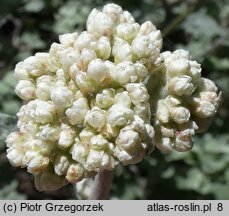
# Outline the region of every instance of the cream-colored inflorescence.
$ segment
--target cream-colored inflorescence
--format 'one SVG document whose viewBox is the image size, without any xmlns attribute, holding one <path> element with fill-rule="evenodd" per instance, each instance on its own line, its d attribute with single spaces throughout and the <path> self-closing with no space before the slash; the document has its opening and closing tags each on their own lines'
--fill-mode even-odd
<svg viewBox="0 0 229 216">
<path fill-rule="evenodd" d="M 162 42 L 161 32 L 149 21 L 142 24 L 137 24 L 131 14 L 115 4 L 108 4 L 100 11 L 94 8 L 87 19 L 86 30 L 81 33 L 70 33 L 59 36 L 60 43 L 53 43 L 48 53 L 38 53 L 17 64 L 15 70 L 15 76 L 18 82 L 14 92 L 25 102 L 18 113 L 18 125 L 19 131 L 11 133 L 6 140 L 7 146 L 7 157 L 14 166 L 27 167 L 28 172 L 35 174 L 35 184 L 38 190 L 55 190 L 68 183 L 74 183 L 93 176 L 104 170 L 113 170 L 120 162 L 124 165 L 137 163 L 153 151 L 156 143 L 157 147 L 164 151 L 170 151 L 174 149 L 178 151 L 186 151 L 192 148 L 192 136 L 197 132 L 201 132 L 205 130 L 219 107 L 221 96 L 217 94 L 217 88 L 213 82 L 201 77 L 201 69 L 199 64 L 192 60 L 187 51 L 179 50 L 172 53 L 168 52 L 160 53 Z"/>
<path fill-rule="evenodd" d="M 162 53 L 161 56 L 164 62 L 157 75 L 150 80 L 147 85 L 149 85 L 151 89 L 150 91 L 157 91 L 157 95 L 158 99 L 150 102 L 154 104 L 155 117 L 154 122 L 156 146 L 162 151 L 167 152 L 174 150 L 182 152 L 190 150 L 193 145 L 192 138 L 195 133 L 201 133 L 208 129 L 212 119 L 219 107 L 222 97 L 222 92 L 217 94 L 218 90 L 216 86 L 211 80 L 201 77 L 201 66 L 195 61 L 191 60 L 191 57 L 187 51 L 181 50 L 177 50 L 172 53 L 168 51 Z M 160 86 L 154 84 L 160 80 Z M 157 90 L 153 89 L 155 85 Z"/>
</svg>

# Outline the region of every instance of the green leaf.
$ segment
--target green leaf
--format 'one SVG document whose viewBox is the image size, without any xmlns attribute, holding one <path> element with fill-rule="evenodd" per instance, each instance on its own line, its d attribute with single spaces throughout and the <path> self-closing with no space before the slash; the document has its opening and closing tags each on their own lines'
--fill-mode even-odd
<svg viewBox="0 0 229 216">
<path fill-rule="evenodd" d="M 16 124 L 17 118 L 16 120 L 16 116 L 12 116 L 2 113 L 0 113 L 0 150 L 5 148 L 5 140 L 6 138 L 9 134 L 10 133 L 17 130 Z"/>
<path fill-rule="evenodd" d="M 216 21 L 211 16 L 207 15 L 206 10 L 202 9 L 198 11 L 189 16 L 183 23 L 182 26 L 185 31 L 193 36 L 193 38 L 201 40 L 207 40 L 219 35 L 222 31 L 222 30 Z"/>
<path fill-rule="evenodd" d="M 17 188 L 18 184 L 16 180 L 14 180 L 7 185 L 0 189 L 0 199 L 3 200 L 19 200 L 26 199 L 26 196 L 23 194 L 21 194 L 17 192 Z"/>
<path fill-rule="evenodd" d="M 41 40 L 39 35 L 37 34 L 39 33 L 33 32 L 27 32 L 23 33 L 21 37 L 20 42 L 28 48 L 31 49 L 31 48 L 34 49 L 41 49 L 46 47 L 45 42 Z"/>
<path fill-rule="evenodd" d="M 27 3 L 26 3 L 24 7 L 25 11 L 30 12 L 38 13 L 39 12 L 45 7 L 45 5 L 43 1 L 44 0 L 26 0 Z"/>
</svg>

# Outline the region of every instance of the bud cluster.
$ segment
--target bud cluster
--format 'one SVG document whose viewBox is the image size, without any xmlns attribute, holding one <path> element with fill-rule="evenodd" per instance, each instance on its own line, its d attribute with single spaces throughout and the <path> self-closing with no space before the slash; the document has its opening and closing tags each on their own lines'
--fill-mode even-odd
<svg viewBox="0 0 229 216">
<path fill-rule="evenodd" d="M 156 115 L 154 121 L 154 127 L 156 131 L 156 136 L 155 138 L 157 147 L 164 152 L 169 152 L 173 150 L 184 152 L 189 150 L 193 147 L 192 136 L 196 133 L 202 133 L 209 127 L 212 119 L 219 107 L 222 97 L 222 93 L 217 94 L 218 90 L 216 86 L 211 80 L 201 77 L 201 66 L 195 61 L 191 60 L 191 57 L 187 51 L 181 50 L 177 50 L 172 53 L 168 51 L 161 53 L 161 57 L 163 58 L 164 62 L 158 74 L 163 74 L 163 79 L 164 79 L 160 88 L 159 98 L 155 107 L 154 107 Z"/>
<path fill-rule="evenodd" d="M 197 132 L 202 132 L 217 110 L 221 99 L 217 94 L 217 88 L 213 82 L 200 76 L 201 70 L 200 65 L 191 59 L 187 51 L 179 50 L 172 53 L 168 52 L 160 53 L 162 42 L 161 33 L 149 20 L 141 25 L 135 22 L 131 14 L 115 4 L 108 4 L 103 7 L 102 12 L 94 8 L 87 19 L 86 30 L 81 33 L 67 33 L 59 37 L 60 43 L 53 43 L 48 53 L 38 53 L 17 64 L 15 70 L 15 76 L 18 82 L 15 89 L 16 94 L 25 102 L 17 114 L 19 131 L 11 133 L 6 140 L 7 146 L 7 157 L 14 166 L 27 167 L 28 172 L 35 174 L 35 185 L 40 190 L 55 190 L 68 183 L 78 182 L 85 178 L 92 177 L 104 170 L 113 170 L 120 162 L 124 165 L 133 164 L 139 162 L 154 150 L 154 142 L 160 150 L 167 151 L 173 150 L 184 151 L 191 149 L 192 145 L 191 137 Z"/>
</svg>

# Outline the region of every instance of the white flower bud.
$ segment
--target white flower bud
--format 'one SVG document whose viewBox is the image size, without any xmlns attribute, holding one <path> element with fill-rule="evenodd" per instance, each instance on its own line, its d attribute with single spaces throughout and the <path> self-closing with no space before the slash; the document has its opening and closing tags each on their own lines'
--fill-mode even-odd
<svg viewBox="0 0 229 216">
<path fill-rule="evenodd" d="M 171 79 L 169 82 L 168 88 L 170 92 L 170 93 L 175 94 L 179 96 L 183 96 L 182 95 L 186 96 L 190 96 L 195 90 L 195 88 L 193 84 L 192 85 L 192 81 L 191 77 L 184 75 L 182 76 L 176 77 Z"/>
<path fill-rule="evenodd" d="M 33 82 L 29 80 L 20 80 L 16 86 L 15 91 L 15 92 L 21 99 L 26 100 L 31 100 L 35 98 L 35 86 Z"/>
<path fill-rule="evenodd" d="M 102 149 L 106 149 L 106 148 L 108 145 L 108 140 L 106 140 L 100 133 L 99 135 L 93 136 L 90 140 L 90 144 L 91 144 L 93 149 L 101 150 Z"/>
<path fill-rule="evenodd" d="M 106 37 L 102 36 L 104 37 L 99 38 L 99 40 L 97 42 L 96 52 L 98 56 L 99 57 L 105 60 L 105 59 L 109 59 L 111 52 L 111 47 L 110 40 Z"/>
<path fill-rule="evenodd" d="M 116 140 L 116 145 L 117 145 L 121 148 L 126 149 L 124 150 L 129 149 L 135 148 L 135 146 L 140 145 L 141 141 L 141 140 L 138 133 L 134 131 L 129 129 L 125 129 L 125 126 L 120 132 L 120 133 Z"/>
<path fill-rule="evenodd" d="M 67 172 L 69 165 L 69 161 L 67 157 L 63 155 L 58 155 L 55 160 L 54 165 L 54 170 L 56 174 L 60 176 L 63 175 Z"/>
<path fill-rule="evenodd" d="M 128 61 L 124 61 L 116 65 L 116 67 L 112 70 L 111 71 L 111 76 L 113 79 L 114 80 L 122 85 L 124 85 L 128 83 L 129 82 L 135 82 L 138 78 L 136 74 L 135 68 L 133 63 Z"/>
<path fill-rule="evenodd" d="M 16 64 L 14 72 L 15 77 L 17 81 L 22 80 L 26 80 L 30 79 L 30 76 L 28 72 L 24 67 L 24 62 L 18 62 L 20 63 Z"/>
<path fill-rule="evenodd" d="M 136 22 L 136 24 L 123 23 L 119 25 L 118 25 L 116 29 L 116 33 L 118 37 L 123 39 L 127 41 L 129 41 L 133 39 L 136 35 L 138 30 L 139 30 L 139 26 Z"/>
<path fill-rule="evenodd" d="M 18 148 L 11 147 L 9 148 L 8 148 L 6 152 L 7 152 L 7 157 L 9 161 L 13 166 L 17 167 L 22 166 L 20 167 L 24 166 L 23 161 L 22 163 L 24 155 L 23 151 L 19 151 L 21 150 Z"/>
<path fill-rule="evenodd" d="M 36 79 L 37 83 L 37 84 L 35 92 L 38 99 L 44 100 L 46 101 L 50 99 L 50 92 L 53 81 L 53 78 L 51 76 L 47 75 L 44 75 Z"/>
<path fill-rule="evenodd" d="M 193 145 L 193 143 L 191 137 L 187 136 L 182 136 L 182 133 L 181 135 L 177 135 L 175 139 L 175 143 L 174 148 L 176 151 L 181 152 L 190 151 L 192 149 Z"/>
<path fill-rule="evenodd" d="M 91 129 L 86 127 L 87 128 L 85 128 L 80 132 L 79 136 L 81 141 L 84 142 L 90 142 L 90 139 L 97 134 L 95 134 L 96 132 L 95 131 Z"/>
<path fill-rule="evenodd" d="M 190 72 L 189 71 L 191 77 L 195 80 L 199 79 L 201 75 L 201 69 L 202 71 L 201 66 L 201 65 L 195 61 L 189 61 L 191 67 Z"/>
<path fill-rule="evenodd" d="M 55 108 L 53 104 L 51 102 L 47 102 L 37 99 L 35 100 L 30 102 L 26 105 L 29 110 L 29 114 L 32 118 L 32 119 L 38 123 L 42 123 L 43 124 L 48 123 L 52 121 L 53 121 L 54 116 L 55 112 Z"/>
<path fill-rule="evenodd" d="M 68 117 L 69 121 L 72 125 L 76 125 L 77 124 L 82 125 L 84 121 L 84 118 L 89 109 L 88 103 L 86 98 L 79 98 L 79 99 L 75 101 L 71 107 L 66 110 L 66 116 Z"/>
<path fill-rule="evenodd" d="M 168 64 L 167 69 L 169 73 L 170 76 L 173 77 L 184 75 L 186 75 L 190 69 L 190 65 L 188 60 L 184 59 L 175 59 L 177 60 L 170 61 Z"/>
<path fill-rule="evenodd" d="M 165 100 L 164 101 L 168 107 L 175 107 L 182 104 L 180 103 L 182 102 L 180 98 L 169 95 L 165 98 Z"/>
<path fill-rule="evenodd" d="M 158 141 L 157 141 L 156 145 L 159 150 L 165 153 L 169 153 L 169 152 L 173 151 L 173 143 L 171 139 L 171 138 L 166 137 L 162 137 L 162 139 Z"/>
<path fill-rule="evenodd" d="M 134 40 L 133 40 L 131 48 L 133 53 L 137 58 L 152 57 L 154 56 L 157 57 L 159 56 L 159 50 L 156 46 L 154 42 L 154 41 L 151 40 L 149 36 L 144 35 L 136 37 Z"/>
<path fill-rule="evenodd" d="M 67 124 L 62 124 L 61 126 L 61 130 L 59 136 L 58 145 L 63 148 L 67 148 L 71 146 L 74 142 L 76 135 L 77 135 L 75 130 Z"/>
<path fill-rule="evenodd" d="M 45 74 L 49 71 L 51 70 L 50 65 L 50 57 L 49 53 L 38 53 L 34 56 L 31 56 L 24 60 L 24 64 L 23 67 L 27 70 L 30 75 L 35 76 L 40 76 Z"/>
<path fill-rule="evenodd" d="M 75 143 L 71 149 L 70 153 L 72 154 L 72 159 L 79 163 L 84 164 L 87 156 L 88 155 L 88 151 L 87 150 L 81 142 L 81 141 L 78 140 L 80 139 L 76 139 L 77 142 Z"/>
<path fill-rule="evenodd" d="M 114 97 L 115 93 L 114 89 L 104 89 L 102 92 L 96 95 L 96 105 L 100 108 L 109 108 L 114 102 Z"/>
<path fill-rule="evenodd" d="M 208 101 L 214 105 L 214 106 L 218 104 L 219 100 L 218 102 L 219 99 L 216 93 L 217 92 L 213 92 L 203 91 L 204 92 L 200 92 L 199 95 L 201 99 Z"/>
<path fill-rule="evenodd" d="M 201 118 L 208 118 L 214 116 L 216 112 L 216 109 L 214 105 L 208 101 L 198 98 L 193 98 L 192 104 L 192 108 L 191 110 L 192 114 L 193 114 L 198 117 Z"/>
<path fill-rule="evenodd" d="M 74 49 L 76 49 L 80 51 L 82 51 L 84 48 L 91 49 L 93 48 L 93 43 L 95 42 L 95 38 L 94 37 L 91 33 L 84 31 L 78 36 L 78 37 L 74 43 Z"/>
<path fill-rule="evenodd" d="M 87 123 L 91 126 L 96 129 L 100 129 L 105 126 L 106 120 L 106 112 L 101 109 L 98 107 L 94 107 L 89 111 L 88 111 L 86 115 L 84 121 L 85 119 L 85 123 Z"/>
<path fill-rule="evenodd" d="M 39 128 L 37 123 L 36 125 L 36 123 L 32 121 L 26 122 L 27 123 L 21 122 L 19 121 L 17 126 L 20 128 L 20 132 L 27 133 L 31 135 L 34 135 L 38 132 Z"/>
<path fill-rule="evenodd" d="M 219 91 L 218 90 L 218 88 L 216 86 L 214 82 L 206 78 L 202 77 L 200 78 L 199 91 L 215 92 Z"/>
<path fill-rule="evenodd" d="M 174 58 L 174 59 L 181 58 L 189 60 L 191 59 L 191 57 L 188 51 L 182 49 L 178 49 L 173 52 Z"/>
<path fill-rule="evenodd" d="M 144 84 L 140 83 L 130 83 L 126 85 L 126 88 L 132 101 L 132 103 L 136 105 L 144 102 L 148 101 L 149 97 L 148 92 L 147 94 L 147 90 Z"/>
<path fill-rule="evenodd" d="M 131 104 L 131 100 L 129 96 L 127 91 L 123 91 L 123 92 L 118 93 L 115 95 L 114 102 L 116 104 L 120 104 L 126 107 L 130 108 Z"/>
<path fill-rule="evenodd" d="M 75 80 L 77 85 L 81 91 L 86 93 L 94 91 L 94 85 L 93 87 L 89 79 L 89 78 L 85 72 L 79 71 L 81 72 L 77 72 L 75 75 Z"/>
<path fill-rule="evenodd" d="M 75 33 L 67 33 L 59 36 L 59 40 L 62 45 L 66 47 L 71 47 L 75 44 L 74 43 L 78 36 L 78 33 L 74 32 Z"/>
<path fill-rule="evenodd" d="M 170 111 L 170 115 L 171 117 L 176 123 L 181 124 L 182 124 L 189 121 L 190 115 L 190 114 L 189 110 L 183 107 L 174 107 L 176 108 L 172 108 L 168 111 Z"/>
<path fill-rule="evenodd" d="M 36 173 L 40 172 L 46 168 L 48 166 L 49 162 L 49 158 L 39 154 L 40 153 L 35 150 L 27 150 L 23 158 L 23 164 L 27 166 L 27 168 L 28 172 L 32 173 Z"/>
<path fill-rule="evenodd" d="M 23 146 L 23 142 L 24 143 L 26 139 L 26 135 L 24 133 L 20 132 L 13 132 L 9 134 L 6 140 L 6 146 L 8 147 L 7 152 L 7 157 L 12 165 L 17 166 L 23 166 L 22 160 L 24 155 L 25 150 Z"/>
<path fill-rule="evenodd" d="M 118 20 L 119 20 L 120 16 L 121 15 L 123 11 L 121 7 L 119 5 L 112 3 L 108 4 L 103 7 L 103 13 L 107 14 L 114 22 Z"/>
<path fill-rule="evenodd" d="M 64 50 L 60 52 L 60 62 L 62 66 L 63 69 L 67 71 L 74 63 L 78 62 L 78 61 L 80 57 L 80 53 L 74 49 L 70 47 L 71 48 L 64 49 Z"/>
<path fill-rule="evenodd" d="M 87 27 L 87 31 L 94 35 L 94 36 L 98 38 L 102 36 L 111 36 L 113 32 L 114 24 L 113 20 L 106 14 L 99 11 L 97 9 L 93 9 L 91 13 L 89 14 L 86 25 Z"/>
<path fill-rule="evenodd" d="M 104 83 L 105 81 L 109 79 L 109 69 L 102 60 L 98 59 L 95 59 L 89 63 L 87 73 L 88 77 L 89 77 L 95 81 L 100 83 Z"/>
<path fill-rule="evenodd" d="M 67 172 L 66 178 L 68 182 L 73 183 L 77 183 L 75 182 L 81 181 L 84 175 L 84 171 L 83 167 L 79 164 L 71 164 L 68 169 Z"/>
<path fill-rule="evenodd" d="M 57 107 L 58 105 L 58 108 L 65 108 L 70 107 L 73 101 L 73 97 L 74 97 L 71 91 L 66 87 L 57 87 L 52 89 L 50 97 L 53 102 Z"/>
<path fill-rule="evenodd" d="M 138 62 L 134 64 L 136 72 L 137 76 L 138 74 L 138 78 L 141 82 L 148 74 L 148 70 L 147 69 L 142 63 Z"/>
<path fill-rule="evenodd" d="M 170 128 L 170 124 L 169 126 L 167 125 L 166 127 L 162 126 L 160 127 L 161 133 L 164 137 L 174 138 L 175 134 L 174 130 L 171 126 Z"/>
<path fill-rule="evenodd" d="M 84 48 L 81 53 L 80 58 L 80 62 L 78 64 L 82 70 L 83 69 L 85 71 L 87 71 L 88 65 L 89 63 L 95 59 L 96 59 L 96 54 L 94 50 Z"/>
<path fill-rule="evenodd" d="M 127 124 L 133 117 L 134 111 L 129 108 L 126 107 L 121 104 L 113 104 L 108 111 L 107 116 L 107 122 L 112 126 L 122 126 Z"/>
<path fill-rule="evenodd" d="M 40 130 L 37 134 L 36 136 L 43 140 L 50 142 L 54 142 L 58 140 L 59 138 L 60 130 L 58 126 L 53 126 L 49 124 L 42 126 L 40 126 Z"/>
<path fill-rule="evenodd" d="M 120 18 L 120 23 L 135 23 L 135 20 L 133 16 L 127 11 L 123 11 L 123 13 Z"/>
<path fill-rule="evenodd" d="M 156 28 L 154 24 L 153 26 L 153 23 L 149 21 L 147 21 L 143 23 L 140 27 L 139 34 L 142 35 L 147 35 L 151 33 L 152 31 L 156 31 Z"/>
<path fill-rule="evenodd" d="M 91 149 L 87 158 L 85 165 L 85 169 L 89 171 L 94 171 L 99 172 L 105 169 L 113 169 L 115 165 L 114 159 L 112 160 L 110 156 L 105 152 L 104 151 Z"/>
<path fill-rule="evenodd" d="M 159 50 L 163 49 L 162 48 L 163 42 L 162 35 L 160 30 L 156 30 L 158 31 L 154 31 L 149 34 L 150 40 L 154 41 L 154 43 Z"/>
<path fill-rule="evenodd" d="M 114 61 L 115 63 L 119 63 L 125 61 L 132 61 L 132 54 L 130 45 L 124 40 L 120 38 L 116 37 L 114 40 L 114 46 L 113 44 L 112 54 L 114 57 Z"/>
</svg>

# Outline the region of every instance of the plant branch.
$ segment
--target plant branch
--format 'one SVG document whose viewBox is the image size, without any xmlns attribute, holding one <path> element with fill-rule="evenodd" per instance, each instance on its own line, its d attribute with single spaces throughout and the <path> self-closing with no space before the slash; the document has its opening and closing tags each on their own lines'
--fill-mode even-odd
<svg viewBox="0 0 229 216">
<path fill-rule="evenodd" d="M 96 175 L 92 188 L 92 190 L 91 194 L 89 198 L 91 200 L 104 200 L 108 198 L 108 196 L 112 182 L 113 178 L 113 171 L 104 170 Z"/>
<path fill-rule="evenodd" d="M 179 24 L 185 20 L 194 10 L 196 8 L 197 4 L 191 4 L 193 5 L 189 5 L 191 6 L 187 8 L 187 10 L 182 13 L 173 20 L 163 29 L 162 34 L 164 36 L 166 36 L 175 30 Z"/>
</svg>

